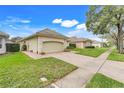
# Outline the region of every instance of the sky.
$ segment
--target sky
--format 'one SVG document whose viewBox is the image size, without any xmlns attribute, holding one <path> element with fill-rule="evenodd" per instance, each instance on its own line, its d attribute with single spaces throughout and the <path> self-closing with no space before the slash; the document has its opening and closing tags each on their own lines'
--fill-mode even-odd
<svg viewBox="0 0 124 93">
<path fill-rule="evenodd" d="M 42 6 L 44 5 L 38 6 L 31 5 L 29 6 L 22 6 L 24 5 L 18 6 L 19 5 L 12 6 L 0 6 L 0 31 L 6 32 L 6 33 L 10 34 L 11 37 L 17 37 L 15 36 L 25 37 L 31 35 L 36 32 L 44 29 L 47 28 L 54 30 L 62 34 L 70 37 L 73 36 L 87 38 L 96 40 L 100 41 L 100 39 L 96 36 L 91 33 L 93 32 L 88 32 L 85 24 L 87 19 L 86 16 L 86 12 L 87 12 L 89 8 L 90 7 L 85 5 L 75 6 L 77 5 L 71 6 L 59 6 L 61 5 L 55 6 Z"/>
</svg>

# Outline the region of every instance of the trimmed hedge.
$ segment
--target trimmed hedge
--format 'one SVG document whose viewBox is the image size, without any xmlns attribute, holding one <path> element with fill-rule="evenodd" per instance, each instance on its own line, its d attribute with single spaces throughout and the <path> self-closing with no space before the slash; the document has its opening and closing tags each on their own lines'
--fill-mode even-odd
<svg viewBox="0 0 124 93">
<path fill-rule="evenodd" d="M 72 49 L 76 48 L 76 44 L 68 44 L 70 45 L 66 48 L 68 49 Z"/>
<path fill-rule="evenodd" d="M 84 48 L 95 48 L 95 46 L 87 46 Z"/>
<path fill-rule="evenodd" d="M 19 52 L 20 50 L 20 45 L 18 44 L 6 44 L 6 51 L 9 52 Z"/>
</svg>

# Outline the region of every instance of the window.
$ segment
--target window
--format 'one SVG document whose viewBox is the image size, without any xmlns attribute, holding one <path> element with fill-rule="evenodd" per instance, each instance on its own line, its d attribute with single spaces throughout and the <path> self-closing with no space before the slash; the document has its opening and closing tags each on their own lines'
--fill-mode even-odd
<svg viewBox="0 0 124 93">
<path fill-rule="evenodd" d="M 2 48 L 2 39 L 0 37 L 0 48 Z"/>
</svg>

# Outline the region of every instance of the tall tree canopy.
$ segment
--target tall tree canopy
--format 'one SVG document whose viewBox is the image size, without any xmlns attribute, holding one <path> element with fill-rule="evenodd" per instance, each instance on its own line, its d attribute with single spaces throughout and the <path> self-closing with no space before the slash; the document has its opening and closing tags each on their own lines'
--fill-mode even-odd
<svg viewBox="0 0 124 93">
<path fill-rule="evenodd" d="M 111 32 L 116 31 L 117 33 L 117 37 L 118 41 L 117 39 L 118 42 L 117 42 L 119 53 L 124 53 L 123 48 L 123 44 L 124 28 L 124 6 L 90 6 L 89 11 L 87 13 L 87 20 L 86 24 L 88 31 L 92 31 L 95 34 L 104 34 L 113 33 Z"/>
</svg>

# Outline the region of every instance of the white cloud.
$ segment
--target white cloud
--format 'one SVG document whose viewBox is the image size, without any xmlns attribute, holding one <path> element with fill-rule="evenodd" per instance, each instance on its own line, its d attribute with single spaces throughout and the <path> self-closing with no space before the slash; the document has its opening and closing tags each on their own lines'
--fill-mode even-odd
<svg viewBox="0 0 124 93">
<path fill-rule="evenodd" d="M 4 21 L 7 23 L 30 23 L 32 21 L 28 19 L 24 19 L 16 17 L 8 16 L 10 17 L 6 17 L 8 18 Z"/>
<path fill-rule="evenodd" d="M 9 25 L 9 27 L 11 27 L 13 29 L 17 30 L 18 28 L 12 25 Z"/>
<path fill-rule="evenodd" d="M 78 24 L 79 22 L 77 20 L 73 19 L 74 20 L 66 20 L 62 21 L 61 26 L 68 28 L 72 27 Z"/>
<path fill-rule="evenodd" d="M 28 20 L 22 20 L 19 22 L 24 23 L 30 23 L 32 21 Z"/>
<path fill-rule="evenodd" d="M 62 22 L 62 19 L 55 19 L 51 22 L 57 24 L 58 24 Z"/>
<path fill-rule="evenodd" d="M 51 22 L 55 24 L 59 24 L 63 27 L 70 28 L 78 24 L 79 22 L 76 20 L 75 19 L 71 20 L 65 20 L 59 19 L 55 19 Z"/>
<path fill-rule="evenodd" d="M 85 23 L 81 24 L 80 24 L 76 26 L 76 29 L 81 29 L 86 31 L 87 30 L 86 25 Z"/>
</svg>

